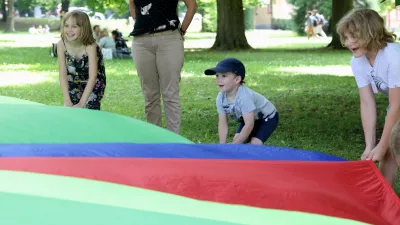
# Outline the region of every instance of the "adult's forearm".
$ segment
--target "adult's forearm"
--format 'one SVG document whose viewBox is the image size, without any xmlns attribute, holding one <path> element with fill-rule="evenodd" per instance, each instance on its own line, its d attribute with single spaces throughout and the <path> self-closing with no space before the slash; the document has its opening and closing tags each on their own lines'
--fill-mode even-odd
<svg viewBox="0 0 400 225">
<path fill-rule="evenodd" d="M 186 31 L 191 23 L 196 12 L 198 7 L 196 1 L 192 1 L 194 2 L 187 4 L 187 10 L 183 21 L 181 26 L 182 30 Z"/>
<path fill-rule="evenodd" d="M 129 0 L 129 8 L 130 14 L 134 21 L 135 19 L 136 21 L 136 13 L 135 11 L 136 7 L 134 3 L 132 2 L 135 0 Z"/>
</svg>

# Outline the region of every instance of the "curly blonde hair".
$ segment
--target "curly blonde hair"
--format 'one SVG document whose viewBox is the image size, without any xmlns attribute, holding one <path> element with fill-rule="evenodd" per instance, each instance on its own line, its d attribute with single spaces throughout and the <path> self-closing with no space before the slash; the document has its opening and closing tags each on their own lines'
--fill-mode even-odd
<svg viewBox="0 0 400 225">
<path fill-rule="evenodd" d="M 94 39 L 92 30 L 91 29 L 91 25 L 90 20 L 87 14 L 83 12 L 78 10 L 74 10 L 74 11 L 67 12 L 64 16 L 61 25 L 61 38 L 65 40 L 65 34 L 64 30 L 65 22 L 70 18 L 71 18 L 75 19 L 77 26 L 81 28 L 80 37 L 79 35 L 78 40 L 82 42 L 83 45 L 89 45 L 95 43 L 95 39 Z"/>
<path fill-rule="evenodd" d="M 336 28 L 338 34 L 339 34 L 341 42 L 344 46 L 345 40 L 344 34 L 347 33 L 353 37 L 367 50 L 378 50 L 386 47 L 388 42 L 393 42 L 397 39 L 396 35 L 388 31 L 385 27 L 383 18 L 375 11 L 370 9 L 363 8 L 359 9 L 354 9 L 349 12 L 337 23 Z"/>
</svg>

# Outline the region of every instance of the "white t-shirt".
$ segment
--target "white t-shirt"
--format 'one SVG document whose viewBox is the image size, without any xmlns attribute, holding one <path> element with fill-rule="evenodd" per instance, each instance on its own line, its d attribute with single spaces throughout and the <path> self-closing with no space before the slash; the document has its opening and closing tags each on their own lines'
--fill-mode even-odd
<svg viewBox="0 0 400 225">
<path fill-rule="evenodd" d="M 371 84 L 374 93 L 378 93 L 378 91 L 382 93 L 388 94 L 390 88 L 395 88 L 400 87 L 400 43 L 388 43 L 386 47 L 378 51 L 373 68 L 370 64 L 368 60 L 365 55 L 357 58 L 353 56 L 350 62 L 353 73 L 358 86 L 360 88 L 364 87 Z"/>
</svg>

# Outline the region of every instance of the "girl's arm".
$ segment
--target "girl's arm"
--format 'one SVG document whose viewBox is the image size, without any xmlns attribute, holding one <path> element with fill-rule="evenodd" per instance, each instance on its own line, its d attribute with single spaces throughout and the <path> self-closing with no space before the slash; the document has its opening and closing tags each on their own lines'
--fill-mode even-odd
<svg viewBox="0 0 400 225">
<path fill-rule="evenodd" d="M 57 54 L 58 60 L 59 76 L 60 84 L 63 95 L 64 101 L 64 105 L 67 106 L 71 106 L 73 105 L 70 98 L 68 87 L 68 82 L 65 59 L 65 48 L 62 40 L 60 40 L 57 44 Z"/>
<path fill-rule="evenodd" d="M 240 144 L 245 143 L 252 131 L 254 127 L 254 113 L 253 111 L 244 115 L 243 116 L 244 122 L 245 124 L 242 129 L 239 135 L 233 142 L 235 144 Z"/>
<path fill-rule="evenodd" d="M 129 8 L 131 16 L 133 20 L 136 20 L 136 13 L 135 11 L 136 7 L 133 1 L 135 0 L 129 0 Z"/>
<path fill-rule="evenodd" d="M 78 104 L 78 107 L 84 107 L 86 104 L 90 95 L 91 94 L 96 83 L 97 76 L 98 70 L 98 64 L 97 49 L 97 45 L 95 42 L 94 44 L 87 46 L 87 50 L 89 63 L 89 78 L 84 91 Z"/>
<path fill-rule="evenodd" d="M 187 11 L 181 26 L 181 28 L 185 33 L 187 29 L 192 21 L 194 14 L 195 14 L 198 7 L 196 0 L 184 0 L 184 2 L 187 8 Z"/>
<path fill-rule="evenodd" d="M 376 135 L 375 131 L 376 125 L 376 105 L 375 100 L 371 86 L 370 84 L 366 86 L 359 89 L 360 99 L 360 106 L 361 116 L 364 134 L 366 147 L 364 152 L 361 158 L 366 159 L 370 151 L 375 147 Z"/>
<path fill-rule="evenodd" d="M 228 121 L 227 114 L 223 113 L 221 113 L 220 115 L 219 113 L 219 117 L 218 128 L 219 138 L 220 144 L 225 144 L 226 142 L 227 137 L 228 133 Z"/>
</svg>

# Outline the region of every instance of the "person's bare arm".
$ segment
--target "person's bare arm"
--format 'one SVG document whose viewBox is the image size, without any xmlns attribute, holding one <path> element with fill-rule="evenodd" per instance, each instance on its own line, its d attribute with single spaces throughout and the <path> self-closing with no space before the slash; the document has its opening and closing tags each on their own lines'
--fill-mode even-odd
<svg viewBox="0 0 400 225">
<path fill-rule="evenodd" d="M 400 89 L 398 88 L 390 88 L 389 91 L 389 102 L 390 108 L 387 114 L 384 127 L 380 141 L 378 144 L 382 149 L 386 149 L 389 148 L 390 134 L 392 129 L 395 124 L 400 118 Z"/>
<path fill-rule="evenodd" d="M 194 16 L 198 7 L 196 0 L 183 0 L 187 8 L 187 11 L 181 26 L 181 28 L 185 33 L 188 28 L 190 24 L 191 23 Z"/>
<path fill-rule="evenodd" d="M 237 136 L 233 142 L 235 144 L 242 144 L 246 142 L 246 141 L 249 137 L 254 127 L 254 113 L 253 111 L 243 115 L 244 122 L 245 124 L 242 129 L 238 136 Z"/>
<path fill-rule="evenodd" d="M 372 90 L 371 85 L 369 85 L 359 89 L 360 99 L 360 107 L 362 124 L 364 133 L 365 143 L 366 147 L 364 152 L 361 159 L 366 159 L 370 151 L 375 147 L 376 141 L 376 130 L 375 132 L 376 124 L 376 105 Z"/>
<path fill-rule="evenodd" d="M 96 83 L 97 76 L 98 70 L 97 49 L 97 44 L 95 43 L 87 47 L 88 56 L 89 60 L 89 78 L 84 91 L 80 100 L 77 107 L 84 107 L 86 104 L 89 98 L 90 94 L 91 94 Z"/>
<path fill-rule="evenodd" d="M 227 114 L 219 114 L 219 118 L 218 127 L 219 138 L 220 144 L 225 144 L 226 142 L 228 131 L 228 121 Z"/>
<path fill-rule="evenodd" d="M 135 0 L 129 0 L 129 6 L 130 14 L 133 20 L 136 20 L 136 10 L 135 12 L 136 7 L 133 1 Z"/>
<path fill-rule="evenodd" d="M 57 44 L 57 54 L 58 60 L 59 76 L 60 84 L 63 95 L 64 101 L 64 106 L 72 106 L 72 103 L 69 94 L 68 86 L 68 82 L 65 57 L 65 47 L 62 40 L 60 40 Z"/>
</svg>

